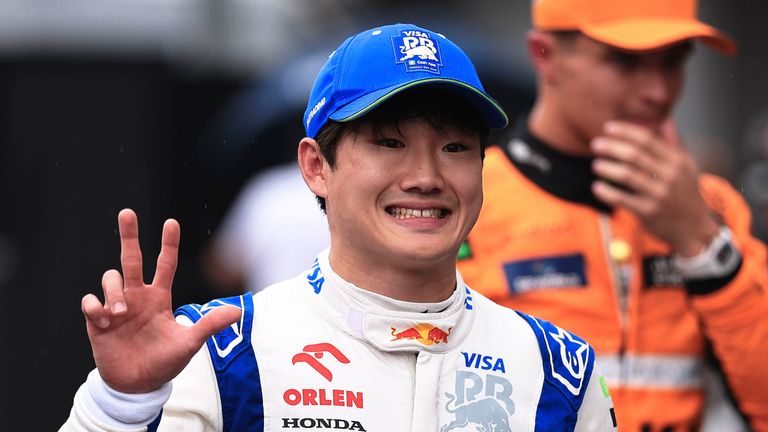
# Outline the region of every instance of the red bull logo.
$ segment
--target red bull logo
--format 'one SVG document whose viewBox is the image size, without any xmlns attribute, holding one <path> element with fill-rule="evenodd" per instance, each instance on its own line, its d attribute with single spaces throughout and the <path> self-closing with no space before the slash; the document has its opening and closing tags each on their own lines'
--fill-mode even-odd
<svg viewBox="0 0 768 432">
<path fill-rule="evenodd" d="M 429 346 L 433 344 L 448 343 L 448 338 L 452 330 L 452 327 L 448 328 L 447 331 L 427 323 L 422 323 L 415 326 L 399 331 L 396 327 L 391 327 L 391 333 L 393 337 L 392 342 L 403 340 L 415 340 L 424 345 Z"/>
</svg>

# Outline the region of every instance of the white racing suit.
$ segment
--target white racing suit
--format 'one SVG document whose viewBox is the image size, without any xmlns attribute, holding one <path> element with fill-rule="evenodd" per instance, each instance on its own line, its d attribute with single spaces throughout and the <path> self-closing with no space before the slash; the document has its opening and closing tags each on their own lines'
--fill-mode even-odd
<svg viewBox="0 0 768 432">
<path fill-rule="evenodd" d="M 154 421 L 149 425 L 105 421 L 85 383 L 78 391 L 70 417 L 62 431 L 118 431 L 141 430 L 182 431 L 246 431 L 351 430 L 375 432 L 524 431 L 612 431 L 616 429 L 611 397 L 594 367 L 594 351 L 584 340 L 551 324 L 495 304 L 465 286 L 457 272 L 457 288 L 451 298 L 438 304 L 419 304 L 398 301 L 367 292 L 344 281 L 331 270 L 326 249 L 309 271 L 258 293 L 182 307 L 176 312 L 178 321 L 194 322 L 208 311 L 225 303 L 241 307 L 243 316 L 238 323 L 211 338 L 175 380 L 169 400 L 147 407 Z"/>
</svg>

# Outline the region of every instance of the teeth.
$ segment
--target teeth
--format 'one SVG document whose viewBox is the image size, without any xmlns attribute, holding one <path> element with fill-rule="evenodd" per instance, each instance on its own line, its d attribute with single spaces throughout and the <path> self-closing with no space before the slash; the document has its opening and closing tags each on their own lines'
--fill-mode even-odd
<svg viewBox="0 0 768 432">
<path fill-rule="evenodd" d="M 416 209 L 397 207 L 390 207 L 387 211 L 397 219 L 424 218 L 440 219 L 444 217 L 445 213 L 443 209 L 434 208 L 426 209 Z"/>
</svg>

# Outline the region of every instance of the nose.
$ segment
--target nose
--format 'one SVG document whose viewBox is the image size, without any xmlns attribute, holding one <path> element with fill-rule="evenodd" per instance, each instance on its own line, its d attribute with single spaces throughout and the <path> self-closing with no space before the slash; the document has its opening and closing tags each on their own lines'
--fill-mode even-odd
<svg viewBox="0 0 768 432">
<path fill-rule="evenodd" d="M 636 75 L 638 92 L 644 102 L 658 108 L 666 109 L 673 101 L 676 94 L 677 82 L 677 77 L 675 73 L 657 65 L 641 68 Z"/>
<path fill-rule="evenodd" d="M 439 159 L 439 155 L 434 154 L 431 149 L 420 149 L 409 154 L 407 162 L 403 166 L 404 174 L 402 177 L 401 186 L 403 190 L 417 192 L 425 194 L 433 193 L 441 191 L 445 185 L 444 172 Z"/>
</svg>

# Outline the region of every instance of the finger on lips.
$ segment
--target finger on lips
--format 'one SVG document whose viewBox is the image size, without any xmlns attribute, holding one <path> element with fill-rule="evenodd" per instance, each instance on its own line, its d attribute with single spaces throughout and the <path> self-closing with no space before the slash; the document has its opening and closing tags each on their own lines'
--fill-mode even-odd
<svg viewBox="0 0 768 432">
<path fill-rule="evenodd" d="M 660 129 L 660 133 L 663 138 L 674 148 L 678 149 L 682 149 L 683 147 L 675 122 L 671 117 L 662 123 Z"/>
<path fill-rule="evenodd" d="M 604 124 L 604 132 L 609 135 L 623 138 L 642 143 L 650 141 L 655 135 L 647 128 L 626 122 L 618 121 L 609 121 Z"/>
<path fill-rule="evenodd" d="M 667 158 L 670 152 L 677 152 L 683 149 L 679 142 L 676 144 L 670 140 L 672 139 L 661 131 L 656 132 L 644 127 L 629 123 L 616 121 L 608 121 L 604 126 L 603 131 L 610 137 L 624 141 L 636 147 L 648 149 L 647 153 L 657 158 Z"/>
</svg>

